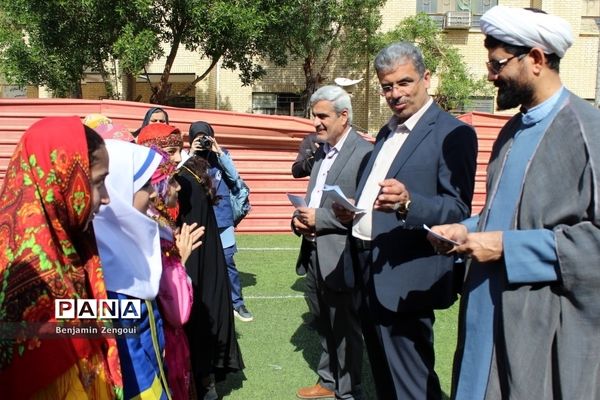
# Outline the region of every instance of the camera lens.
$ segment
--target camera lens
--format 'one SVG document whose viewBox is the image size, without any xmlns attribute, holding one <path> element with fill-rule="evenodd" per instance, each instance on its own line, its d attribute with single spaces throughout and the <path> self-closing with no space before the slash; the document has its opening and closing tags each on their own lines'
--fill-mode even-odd
<svg viewBox="0 0 600 400">
<path fill-rule="evenodd" d="M 210 139 L 207 137 L 205 136 L 200 139 L 199 140 L 200 146 L 203 148 L 207 148 L 207 149 L 212 147 L 212 143 Z"/>
</svg>

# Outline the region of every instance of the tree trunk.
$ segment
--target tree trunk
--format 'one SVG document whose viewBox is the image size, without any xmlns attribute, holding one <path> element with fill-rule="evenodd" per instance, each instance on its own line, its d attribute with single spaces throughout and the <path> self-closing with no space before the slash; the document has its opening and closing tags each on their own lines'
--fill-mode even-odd
<svg viewBox="0 0 600 400">
<path fill-rule="evenodd" d="M 304 62 L 303 67 L 305 78 L 305 88 L 303 93 L 301 97 L 304 105 L 304 116 L 309 119 L 311 114 L 310 105 L 310 98 L 317 89 L 320 83 L 321 77 L 319 73 L 315 73 L 315 57 L 313 56 L 306 57 Z"/>
<path fill-rule="evenodd" d="M 181 34 L 175 34 L 171 46 L 171 48 L 167 57 L 163 71 L 158 88 L 152 95 L 150 99 L 150 103 L 165 105 L 167 100 L 169 97 L 171 85 L 169 84 L 170 72 L 174 63 L 178 50 L 178 48 L 181 42 Z"/>
<path fill-rule="evenodd" d="M 82 87 L 80 79 L 79 81 L 75 82 L 74 83 L 69 94 L 69 98 L 78 99 L 82 99 Z"/>
<path fill-rule="evenodd" d="M 177 93 L 178 96 L 182 96 L 186 94 L 192 90 L 193 89 L 195 89 L 196 84 L 204 79 L 213 69 L 217 64 L 221 56 L 218 57 L 212 60 L 211 65 L 206 69 L 204 73 L 199 76 L 187 85 L 184 89 Z M 169 99 L 168 97 L 167 100 Z"/>
<path fill-rule="evenodd" d="M 368 51 L 366 54 L 366 67 L 364 83 L 365 91 L 365 99 L 364 97 L 365 105 L 365 128 L 366 132 L 365 133 L 369 134 L 370 124 L 370 99 L 371 95 L 370 84 L 370 72 L 371 74 L 370 65 L 370 57 Z"/>
<path fill-rule="evenodd" d="M 99 65 L 97 67 L 101 76 L 104 86 L 106 94 L 106 98 L 115 100 L 115 93 L 113 84 L 112 84 L 110 75 L 106 70 L 101 60 L 97 65 Z"/>
<path fill-rule="evenodd" d="M 136 92 L 136 80 L 134 76 L 131 72 L 126 72 L 125 74 L 124 72 L 125 85 L 123 85 L 123 98 L 128 101 L 134 101 L 135 96 Z"/>
</svg>

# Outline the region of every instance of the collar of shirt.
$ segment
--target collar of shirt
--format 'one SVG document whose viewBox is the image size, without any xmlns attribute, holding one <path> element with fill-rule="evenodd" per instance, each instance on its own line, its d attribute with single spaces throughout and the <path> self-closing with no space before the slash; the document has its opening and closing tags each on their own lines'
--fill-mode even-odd
<svg viewBox="0 0 600 400">
<path fill-rule="evenodd" d="M 400 123 L 397 116 L 393 115 L 386 126 L 390 129 L 390 133 L 393 133 L 397 131 L 399 125 L 405 127 L 405 131 L 409 132 L 412 131 L 420 119 L 425 113 L 432 104 L 433 100 L 430 96 L 426 103 L 414 114 L 401 124 Z"/>
<path fill-rule="evenodd" d="M 331 158 L 334 155 L 340 151 L 344 143 L 347 138 L 351 128 L 349 126 L 343 135 L 338 141 L 335 146 L 331 146 L 329 143 L 325 143 L 324 146 L 324 151 L 326 155 L 327 158 Z"/>
<path fill-rule="evenodd" d="M 543 102 L 528 110 L 522 110 L 522 117 L 521 122 L 525 125 L 533 125 L 539 122 L 549 115 L 552 110 L 565 90 L 566 90 L 564 86 L 560 86 L 562 87 L 553 95 L 549 98 Z"/>
</svg>

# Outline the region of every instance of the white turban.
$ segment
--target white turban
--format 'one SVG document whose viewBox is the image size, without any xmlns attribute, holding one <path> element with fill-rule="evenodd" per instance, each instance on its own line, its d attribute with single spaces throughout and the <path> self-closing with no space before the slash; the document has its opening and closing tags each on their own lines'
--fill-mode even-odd
<svg viewBox="0 0 600 400">
<path fill-rule="evenodd" d="M 483 33 L 506 43 L 517 46 L 522 46 L 531 48 L 536 47 L 541 49 L 547 54 L 557 54 L 561 59 L 573 42 L 573 36 L 570 24 L 560 17 L 519 8 L 512 8 L 499 5 L 492 8 L 481 16 L 481 29 Z"/>
</svg>

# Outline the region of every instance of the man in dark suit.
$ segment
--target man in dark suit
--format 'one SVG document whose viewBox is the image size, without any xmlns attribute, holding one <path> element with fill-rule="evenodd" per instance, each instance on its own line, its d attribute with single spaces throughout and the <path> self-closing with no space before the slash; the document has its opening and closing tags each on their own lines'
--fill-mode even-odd
<svg viewBox="0 0 600 400">
<path fill-rule="evenodd" d="M 330 192 L 323 190 L 325 185 L 337 185 L 347 197 L 353 198 L 358 180 L 358 174 L 373 146 L 361 137 L 351 128 L 352 110 L 350 96 L 338 86 L 324 86 L 315 92 L 310 100 L 317 138 L 323 144 L 316 152 L 306 196 L 307 207 L 300 207 L 295 211 L 292 221 L 294 232 L 303 236 L 300 252 L 296 268 L 300 275 L 306 274 L 307 295 L 310 311 L 314 316 L 321 343 L 322 352 L 318 368 L 319 379 L 316 385 L 298 389 L 297 396 L 304 399 L 325 398 L 360 399 L 360 381 L 363 349 L 358 308 L 359 297 L 353 286 L 352 265 L 344 263 L 344 250 L 350 223 L 344 224 L 337 220 L 332 209 L 333 200 Z"/>
<path fill-rule="evenodd" d="M 375 60 L 375 66 L 381 86 L 381 92 L 394 114 L 378 134 L 375 146 L 360 180 L 356 194 L 358 208 L 365 209 L 366 213 L 354 215 L 349 249 L 358 271 L 362 274 L 365 304 L 362 314 L 364 334 L 379 398 L 383 400 L 398 399 L 441 399 L 441 390 L 434 368 L 433 330 L 434 309 L 448 308 L 456 299 L 456 284 L 463 276 L 456 276 L 454 260 L 437 254 L 427 240 L 423 224 L 434 225 L 441 221 L 459 221 L 470 214 L 476 164 L 477 142 L 474 130 L 439 108 L 427 93 L 430 83 L 430 72 L 425 68 L 421 52 L 410 43 L 393 43 L 379 52 Z M 353 215 L 335 210 L 342 222 L 348 220 Z"/>
</svg>

